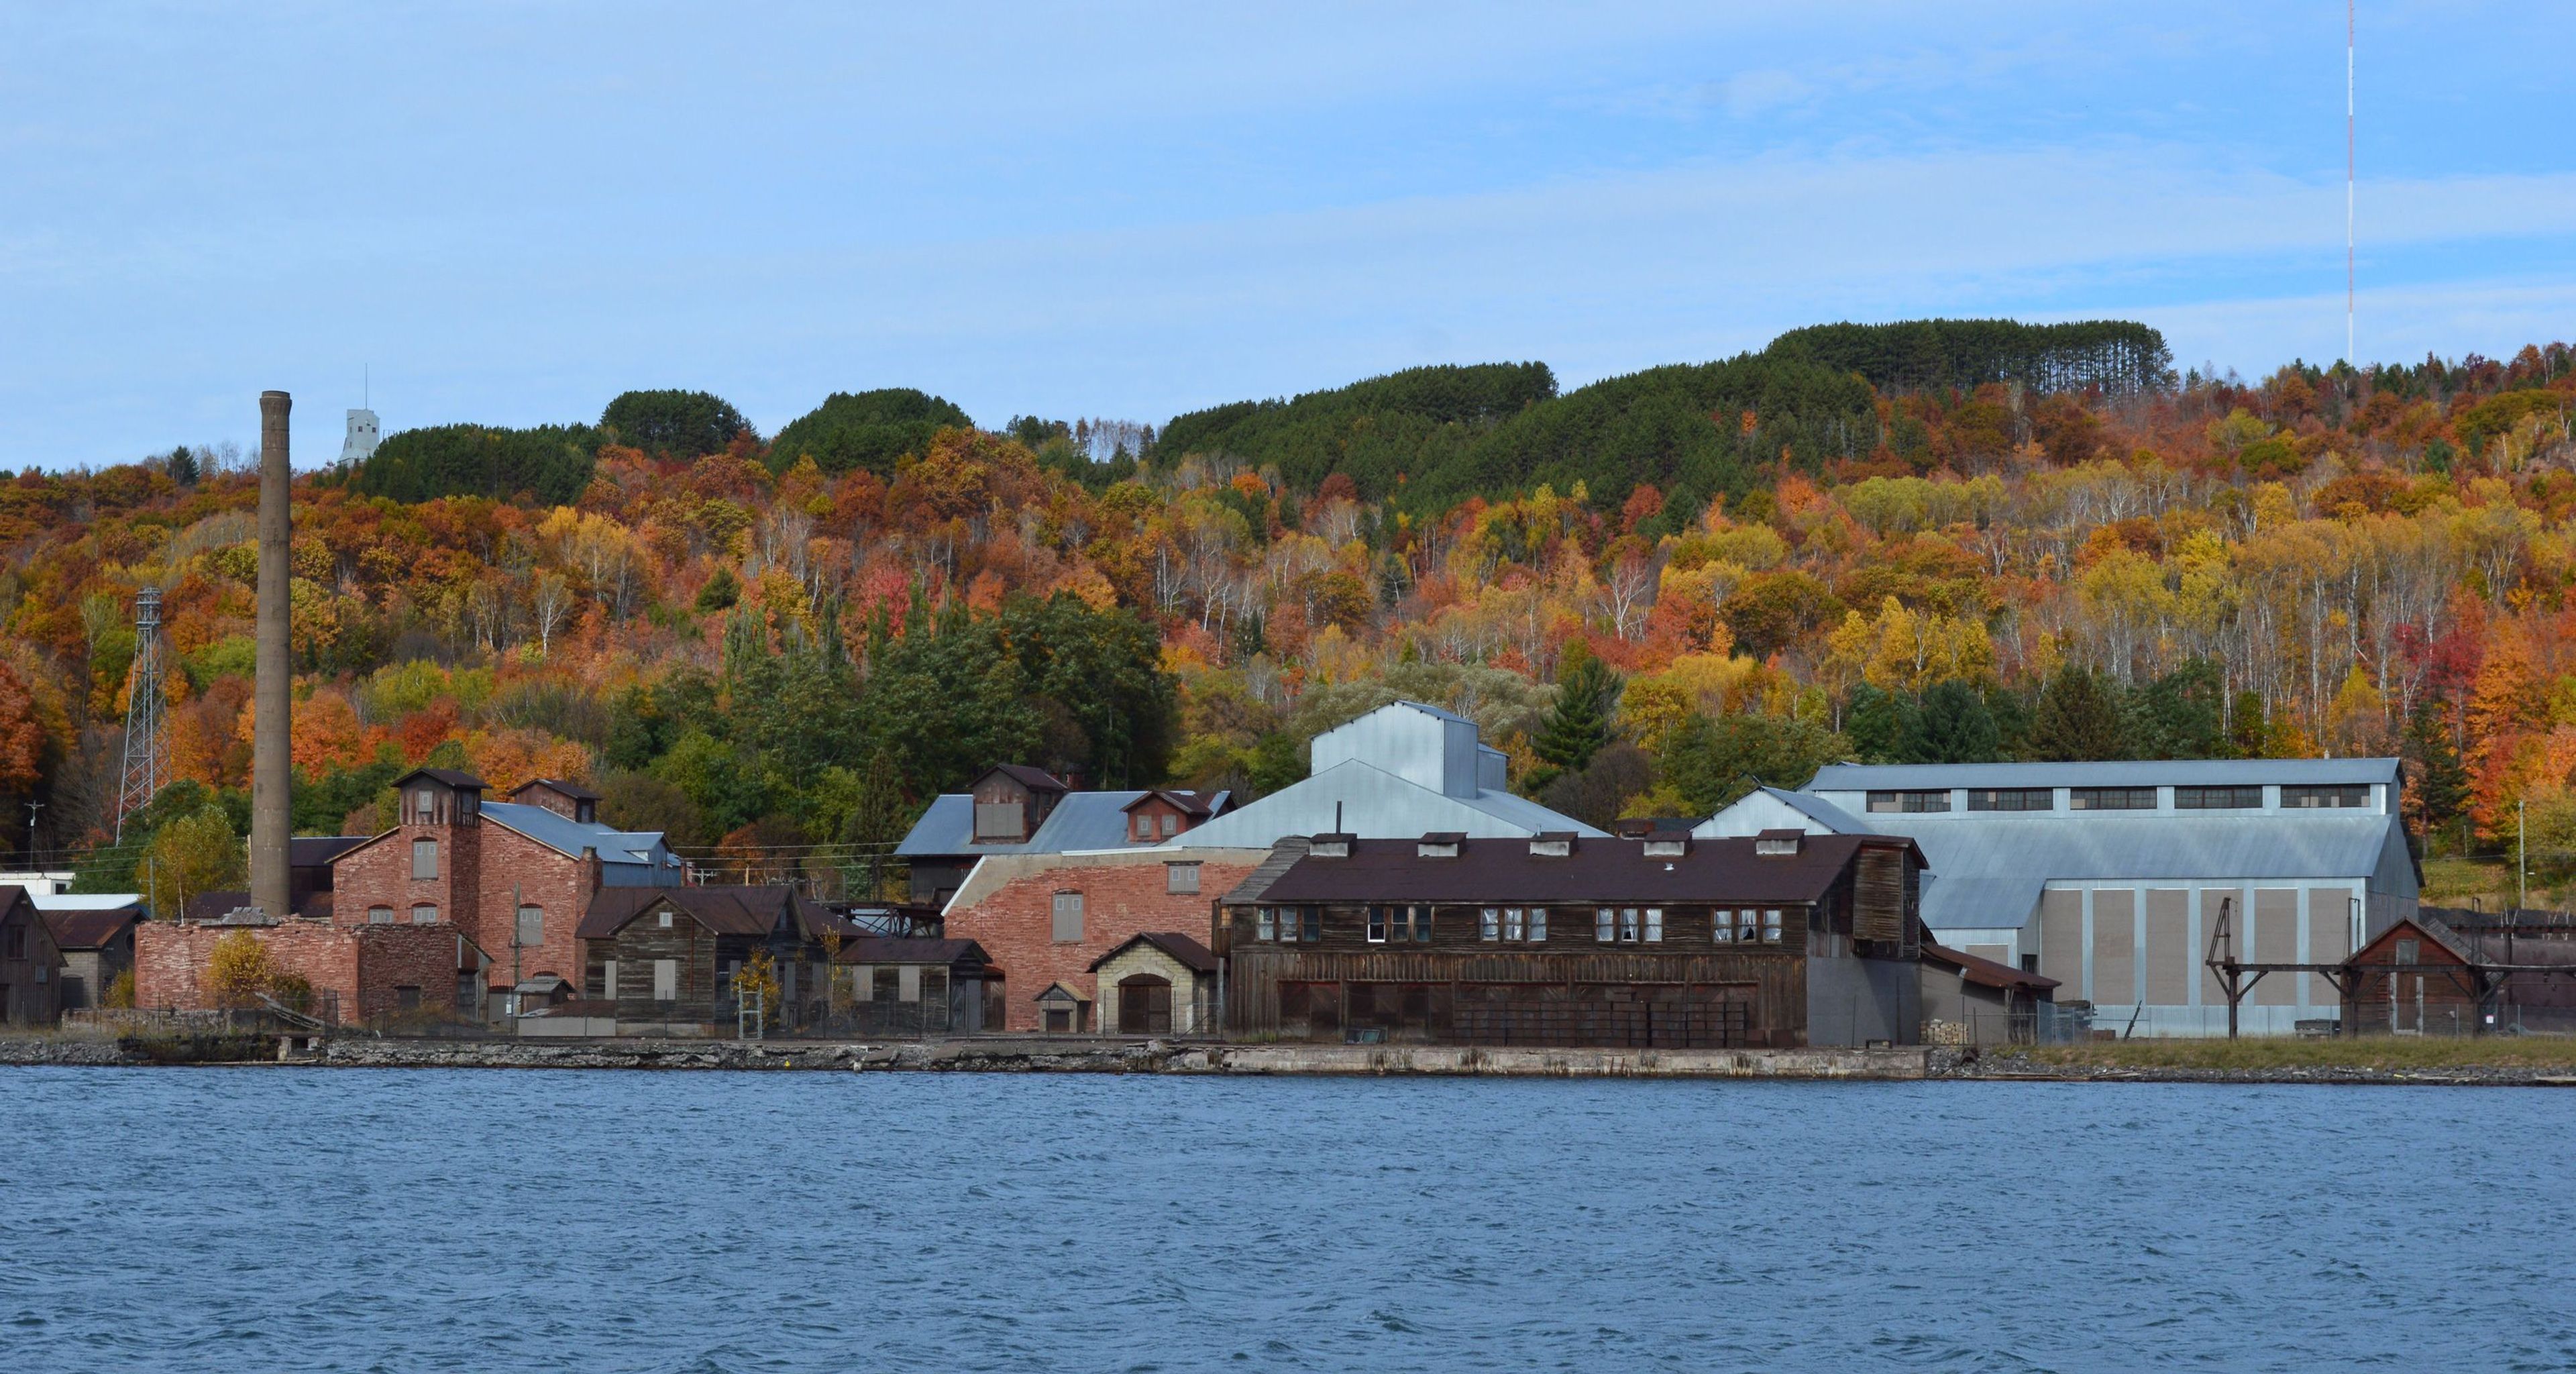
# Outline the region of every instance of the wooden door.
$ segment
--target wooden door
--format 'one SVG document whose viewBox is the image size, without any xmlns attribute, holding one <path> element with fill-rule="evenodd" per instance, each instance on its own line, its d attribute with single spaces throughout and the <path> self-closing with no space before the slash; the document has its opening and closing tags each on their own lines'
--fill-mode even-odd
<svg viewBox="0 0 2576 1374">
<path fill-rule="evenodd" d="M 1119 986 L 1119 1029 L 1122 1034 L 1169 1034 L 1171 1030 L 1171 985 L 1167 980 L 1155 975 L 1138 974 L 1123 980 Z"/>
</svg>

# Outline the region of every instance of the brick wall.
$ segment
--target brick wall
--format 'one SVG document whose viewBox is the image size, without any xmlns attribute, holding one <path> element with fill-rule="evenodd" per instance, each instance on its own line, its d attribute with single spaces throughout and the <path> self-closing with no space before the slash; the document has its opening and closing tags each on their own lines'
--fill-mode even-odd
<svg viewBox="0 0 2576 1374">
<path fill-rule="evenodd" d="M 441 923 L 466 934 L 487 956 L 486 982 L 504 992 L 518 979 L 550 973 L 578 986 L 582 980 L 582 955 L 574 932 L 597 885 L 597 866 L 538 843 L 486 816 L 475 826 L 406 825 L 344 856 L 335 867 L 335 921 L 342 926 L 366 926 L 370 906 L 391 907 L 396 925 L 409 924 L 414 904 L 435 903 Z M 437 879 L 412 879 L 412 840 L 423 835 L 441 841 L 441 865 Z M 522 903 L 541 908 L 542 941 L 514 951 L 516 909 Z"/>
<path fill-rule="evenodd" d="M 983 861 L 946 912 L 946 936 L 977 941 L 1005 973 L 1005 1024 L 997 1029 L 1034 1032 L 1041 1024 L 1034 998 L 1058 980 L 1094 996 L 1094 1018 L 1104 1016 L 1089 965 L 1138 933 L 1177 931 L 1205 943 L 1211 936 L 1211 904 L 1248 875 L 1267 850 L 1141 851 L 1094 855 L 1000 855 Z M 1084 893 L 1085 916 L 1082 941 L 1059 943 L 1052 938 L 1054 896 L 1064 890 Z M 1166 864 L 1175 860 L 1200 863 L 1199 891 L 1193 894 L 1168 894 Z"/>
<path fill-rule="evenodd" d="M 317 990 L 336 993 L 342 1021 L 361 1021 L 398 1010 L 401 986 L 418 987 L 422 1008 L 452 1008 L 455 1001 L 458 949 L 456 928 L 445 924 L 346 927 L 318 921 L 294 920 L 272 927 L 235 927 L 148 922 L 136 928 L 136 1005 L 142 1008 L 213 1009 L 214 1003 L 205 975 L 215 944 L 236 930 L 248 930 L 263 943 L 278 974 L 299 974 Z"/>
</svg>

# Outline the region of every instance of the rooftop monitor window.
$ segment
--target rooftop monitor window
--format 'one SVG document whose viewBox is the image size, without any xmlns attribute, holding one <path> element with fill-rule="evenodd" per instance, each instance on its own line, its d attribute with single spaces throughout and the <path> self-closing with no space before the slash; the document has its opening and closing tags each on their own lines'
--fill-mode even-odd
<svg viewBox="0 0 2576 1374">
<path fill-rule="evenodd" d="M 1651 858 L 1672 858 L 1687 856 L 1688 842 L 1685 837 L 1673 835 L 1659 835 L 1643 841 L 1643 856 Z"/>
<path fill-rule="evenodd" d="M 2005 788 L 1971 789 L 1968 794 L 1968 810 L 1975 812 L 2053 811 L 2053 788 L 2037 788 Z"/>
<path fill-rule="evenodd" d="M 2255 809 L 2262 805 L 2262 788 L 2258 785 L 2246 786 L 2177 786 L 2175 793 L 2176 809 Z"/>
<path fill-rule="evenodd" d="M 1947 789 L 1935 790 L 1872 791 L 1867 794 L 1866 810 L 1871 813 L 1922 813 L 1945 812 L 1951 810 L 1951 796 Z"/>
<path fill-rule="evenodd" d="M 2286 809 L 2333 808 L 2363 808 L 2369 805 L 2369 786 L 2365 784 L 2286 786 L 2281 787 L 2281 805 Z"/>
<path fill-rule="evenodd" d="M 1788 832 L 1779 834 L 1767 833 L 1756 837 L 1754 851 L 1757 856 L 1795 856 L 1800 852 L 1802 836 L 1800 832 Z"/>
<path fill-rule="evenodd" d="M 2156 787 L 2102 787 L 2070 789 L 2070 810 L 2155 810 L 2157 805 Z"/>
</svg>

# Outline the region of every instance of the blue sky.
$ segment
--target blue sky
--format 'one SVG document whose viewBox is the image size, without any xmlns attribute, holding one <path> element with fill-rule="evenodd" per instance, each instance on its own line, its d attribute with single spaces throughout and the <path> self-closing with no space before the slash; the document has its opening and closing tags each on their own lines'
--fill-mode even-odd
<svg viewBox="0 0 2576 1374">
<path fill-rule="evenodd" d="M 1803 323 L 1945 315 L 2140 318 L 2165 330 L 2179 362 L 2262 373 L 2294 356 L 2330 360 L 2343 350 L 2343 8 L 2339 3 L 1626 5 L 1412 4 L 692 5 L 629 3 L 6 5 L 0 32 L 0 467 L 105 465 L 182 443 L 253 439 L 259 389 L 293 391 L 299 466 L 330 460 L 366 372 L 386 430 L 461 420 L 516 424 L 589 419 L 626 387 L 712 389 L 770 433 L 835 390 L 919 385 L 995 425 L 1018 413 L 1144 419 L 1246 396 L 1294 393 L 1418 363 L 1542 358 L 1570 385 L 1659 363 L 1728 356 Z M 2576 156 L 2564 110 L 2576 6 L 2370 2 L 2360 5 L 2360 354 L 2405 361 L 2576 335 Z"/>
</svg>

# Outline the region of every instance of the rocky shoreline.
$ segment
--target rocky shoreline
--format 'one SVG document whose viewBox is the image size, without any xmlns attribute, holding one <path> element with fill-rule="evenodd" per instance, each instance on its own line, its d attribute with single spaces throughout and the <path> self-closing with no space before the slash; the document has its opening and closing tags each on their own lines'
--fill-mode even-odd
<svg viewBox="0 0 2576 1374">
<path fill-rule="evenodd" d="M 1604 1050 L 1517 1050 L 995 1038 L 886 1044 L 710 1040 L 474 1040 L 335 1037 L 280 1048 L 273 1037 L 204 1037 L 192 1041 L 48 1035 L 0 1039 L 0 1064 L 107 1067 L 182 1064 L 348 1068 L 479 1068 L 648 1070 L 1143 1073 L 1201 1076 L 1443 1076 L 1833 1079 L 1895 1081 L 2092 1082 L 2576 1087 L 2576 1072 L 2505 1065 L 2398 1069 L 2359 1065 L 2216 1069 L 2051 1062 L 2020 1051 L 1922 1049 L 1651 1052 Z"/>
</svg>

